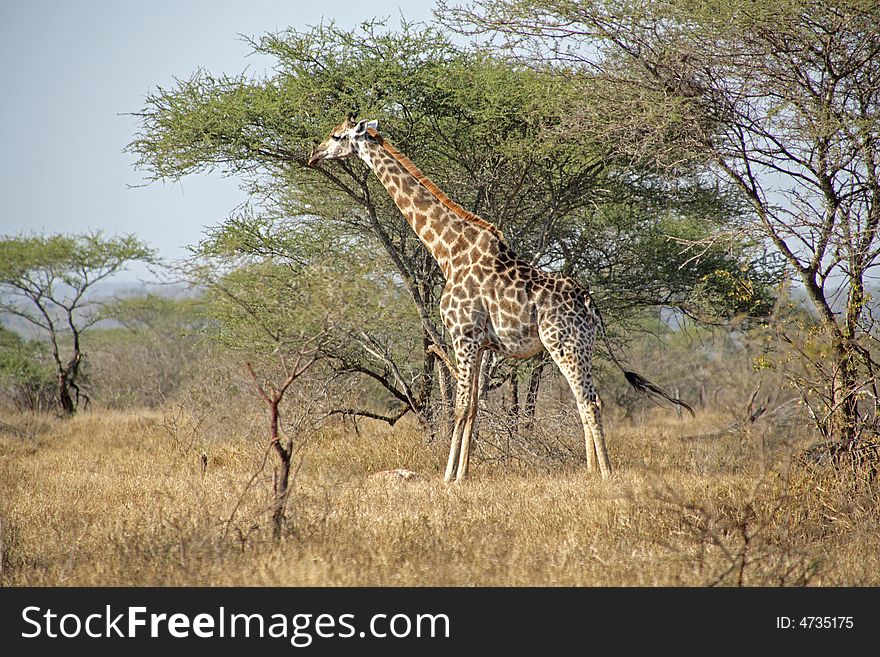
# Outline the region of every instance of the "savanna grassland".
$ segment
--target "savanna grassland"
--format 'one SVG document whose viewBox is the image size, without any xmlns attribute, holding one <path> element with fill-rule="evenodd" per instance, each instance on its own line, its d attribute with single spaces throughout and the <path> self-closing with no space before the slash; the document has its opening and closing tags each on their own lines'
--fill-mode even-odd
<svg viewBox="0 0 880 657">
<path fill-rule="evenodd" d="M 361 422 L 357 432 L 348 424 L 332 423 L 302 438 L 285 533 L 274 543 L 269 520 L 272 466 L 260 435 L 260 412 L 254 413 L 252 435 L 186 432 L 162 410 L 84 412 L 69 420 L 5 413 L 0 441 L 0 585 L 479 585 L 671 586 L 710 585 L 878 585 L 880 581 L 880 496 L 867 468 L 810 464 L 801 457 L 811 437 L 750 427 L 718 431 L 725 419 L 705 411 L 690 421 L 662 411 L 633 420 L 608 419 L 609 448 L 616 471 L 608 481 L 587 473 L 581 458 L 560 462 L 498 454 L 478 445 L 471 478 L 459 486 L 442 483 L 446 444 L 426 441 L 415 425 Z M 410 479 L 377 474 L 391 468 L 408 468 L 419 475 Z"/>
<path fill-rule="evenodd" d="M 145 182 L 175 183 L 210 171 L 236 179 L 248 200 L 210 227 L 184 262 L 166 263 L 140 237 L 85 234 L 0 235 L 0 585 L 273 585 L 880 586 L 880 362 L 876 276 L 880 261 L 880 4 L 867 2 L 589 3 L 496 1 L 457 10 L 440 3 L 433 23 L 366 21 L 353 31 L 328 22 L 245 39 L 254 55 L 275 60 L 264 75 L 199 69 L 123 108 L 138 123 L 125 150 Z M 564 274 L 584 288 L 556 314 L 567 350 L 601 306 L 602 340 L 588 374 L 602 396 L 613 475 L 606 480 L 586 471 L 580 422 L 550 359 L 510 364 L 487 356 L 474 378 L 482 410 L 469 478 L 458 486 L 441 481 L 449 443 L 439 437 L 451 416 L 457 367 L 443 360 L 459 340 L 548 329 L 537 309 L 568 283 L 537 284 L 531 265 Z M 698 410 L 693 419 L 634 400 L 613 364 L 626 364 Z M 133 263 L 160 269 L 163 294 L 105 295 L 97 286 Z M 467 212 L 457 211 L 398 158 L 391 142 Z M 489 298 L 517 300 L 499 325 L 488 314 Z M 507 237 L 471 221 L 475 211 Z M 450 305 L 450 288 L 468 291 Z"/>
</svg>

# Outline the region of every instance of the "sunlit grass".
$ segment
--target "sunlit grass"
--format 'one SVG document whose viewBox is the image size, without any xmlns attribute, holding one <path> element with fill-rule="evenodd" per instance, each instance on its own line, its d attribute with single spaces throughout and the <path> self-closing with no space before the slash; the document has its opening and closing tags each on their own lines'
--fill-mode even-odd
<svg viewBox="0 0 880 657">
<path fill-rule="evenodd" d="M 158 412 L 93 412 L 65 421 L 31 421 L 29 437 L 0 434 L 0 583 L 7 585 L 656 585 L 877 585 L 880 580 L 880 516 L 874 488 L 854 476 L 792 464 L 791 454 L 804 445 L 797 435 L 760 448 L 740 433 L 716 431 L 722 420 L 707 413 L 687 422 L 665 414 L 637 424 L 610 421 L 609 446 L 616 473 L 607 481 L 586 472 L 583 461 L 573 457 L 562 463 L 498 458 L 477 449 L 472 477 L 461 485 L 447 486 L 440 479 L 447 445 L 426 443 L 414 425 L 362 422 L 358 434 L 335 424 L 305 438 L 283 541 L 273 543 L 268 510 L 271 497 L 271 457 L 262 469 L 265 447 L 256 436 L 199 436 L 187 442 L 175 441 Z M 370 476 L 400 466 L 420 475 L 410 480 Z M 22 425 L 26 417 L 4 417 L 8 423 Z"/>
</svg>

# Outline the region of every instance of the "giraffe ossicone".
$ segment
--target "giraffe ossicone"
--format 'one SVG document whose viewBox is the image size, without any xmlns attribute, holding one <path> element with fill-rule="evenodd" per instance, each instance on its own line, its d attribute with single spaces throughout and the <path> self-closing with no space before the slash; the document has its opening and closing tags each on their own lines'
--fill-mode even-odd
<svg viewBox="0 0 880 657">
<path fill-rule="evenodd" d="M 312 167 L 323 161 L 358 156 L 377 176 L 417 236 L 439 264 L 446 281 L 440 304 L 441 318 L 451 340 L 455 358 L 456 389 L 455 416 L 445 476 L 445 481 L 460 481 L 467 475 L 474 422 L 478 407 L 480 365 L 484 352 L 488 349 L 504 357 L 526 358 L 546 349 L 570 385 L 575 398 L 583 427 L 588 471 L 598 468 L 604 478 L 612 474 L 592 371 L 593 348 L 598 334 L 607 342 L 601 317 L 587 290 L 569 276 L 541 270 L 517 257 L 497 227 L 462 207 L 450 199 L 408 159 L 379 134 L 376 121 L 358 121 L 350 114 L 311 154 L 307 163 Z M 693 414 L 691 406 L 672 397 L 641 376 L 625 369 L 609 348 L 609 354 L 631 385 L 656 399 L 681 406 Z"/>
</svg>

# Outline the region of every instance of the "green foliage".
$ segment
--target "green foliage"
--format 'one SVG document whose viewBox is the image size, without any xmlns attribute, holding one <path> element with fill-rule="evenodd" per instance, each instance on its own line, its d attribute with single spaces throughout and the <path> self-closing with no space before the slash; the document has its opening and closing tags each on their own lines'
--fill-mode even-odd
<svg viewBox="0 0 880 657">
<path fill-rule="evenodd" d="M 0 285 L 10 288 L 18 289 L 31 283 L 44 281 L 62 283 L 77 290 L 116 271 L 126 263 L 134 260 L 151 261 L 155 253 L 133 236 L 105 237 L 99 232 L 81 235 L 57 234 L 53 235 L 5 236 L 0 239 Z"/>
<path fill-rule="evenodd" d="M 364 333 L 380 335 L 389 343 L 398 363 L 405 364 L 415 350 L 413 339 L 418 333 L 418 319 L 398 279 L 365 254 L 353 250 L 339 253 L 327 260 L 316 258 L 305 267 L 292 267 L 289 262 L 263 259 L 241 264 L 208 286 L 204 307 L 207 334 L 225 348 L 265 362 L 298 351 L 305 340 L 323 332 L 329 333 L 324 348 L 339 360 L 350 361 L 362 359 L 364 354 L 350 338 Z"/>
<path fill-rule="evenodd" d="M 49 361 L 48 344 L 38 340 L 26 340 L 12 330 L 0 325 L 0 389 L 17 407 L 28 410 L 43 410 L 49 405 L 54 389 L 54 380 L 52 368 Z"/>
<path fill-rule="evenodd" d="M 742 314 L 759 318 L 769 313 L 783 270 L 782 263 L 767 254 L 761 246 L 746 240 L 706 236 L 724 225 L 719 222 L 714 223 L 698 208 L 670 209 L 643 202 L 622 200 L 607 203 L 593 210 L 587 219 L 573 218 L 557 227 L 557 241 L 548 253 L 548 258 L 556 258 L 563 268 L 584 278 L 610 316 L 638 316 L 633 310 L 656 306 L 676 308 L 702 321 L 714 322 Z"/>
<path fill-rule="evenodd" d="M 363 180 L 380 210 L 380 221 L 398 215 L 378 183 L 364 177 L 362 170 L 345 167 L 335 180 L 321 180 L 321 176 L 303 166 L 310 151 L 347 112 L 353 109 L 374 120 L 451 195 L 504 227 L 512 214 L 541 214 L 553 190 L 567 190 L 567 204 L 576 203 L 575 191 L 594 176 L 598 158 L 594 149 L 573 148 L 557 135 L 547 140 L 547 128 L 560 124 L 570 92 L 567 86 L 543 72 L 514 68 L 483 53 L 460 51 L 437 29 L 405 23 L 399 33 L 385 31 L 382 23 L 367 23 L 360 31 L 348 32 L 327 24 L 304 33 L 289 31 L 267 36 L 254 43 L 255 52 L 278 58 L 275 76 L 268 79 L 217 77 L 201 71 L 171 90 L 160 89 L 149 97 L 141 116 L 143 131 L 128 148 L 138 156 L 140 165 L 158 178 L 174 178 L 219 167 L 224 172 L 245 174 L 252 191 L 280 206 L 285 216 L 320 215 L 339 221 L 358 213 Z M 356 198 L 340 195 L 340 185 Z"/>
<path fill-rule="evenodd" d="M 28 379 L 39 378 L 42 370 L 39 362 L 47 355 L 44 350 L 45 345 L 37 341 L 26 341 L 18 333 L 0 325 L 0 375 L 4 380 L 11 379 Z"/>
<path fill-rule="evenodd" d="M 132 236 L 104 237 L 100 232 L 80 235 L 29 235 L 0 237 L 0 312 L 16 316 L 45 332 L 54 365 L 57 383 L 58 401 L 64 413 L 73 414 L 79 403 L 84 354 L 80 342 L 82 333 L 101 318 L 97 310 L 101 303 L 90 297 L 95 285 L 116 273 L 131 261 L 154 261 L 154 251 Z"/>
<path fill-rule="evenodd" d="M 670 239 L 663 249 L 658 238 L 670 213 L 691 218 L 689 239 L 703 239 L 738 216 L 739 210 L 723 190 L 707 189 L 697 177 L 680 178 L 672 189 L 649 171 L 610 158 L 610 145 L 569 128 L 582 86 L 557 68 L 516 66 L 484 51 L 459 49 L 437 28 L 404 23 L 399 33 L 385 30 L 383 23 L 367 23 L 358 31 L 343 31 L 330 23 L 305 32 L 289 31 L 268 35 L 253 43 L 255 52 L 275 57 L 278 63 L 271 78 L 219 77 L 200 71 L 171 90 L 157 89 L 140 114 L 143 130 L 129 146 L 142 167 L 158 178 L 174 178 L 218 167 L 227 174 L 242 174 L 262 207 L 260 212 L 247 210 L 232 217 L 202 245 L 206 256 L 225 248 L 227 253 L 272 255 L 301 261 L 294 233 L 324 231 L 330 252 L 338 244 L 388 237 L 402 262 L 388 262 L 406 279 L 417 275 L 439 285 L 439 276 L 380 185 L 357 164 L 345 163 L 318 173 L 303 166 L 309 152 L 348 111 L 358 108 L 362 116 L 378 119 L 383 130 L 454 198 L 498 225 L 522 256 L 577 275 L 601 288 L 607 283 L 609 297 L 630 296 L 639 304 L 684 303 L 691 288 L 702 284 L 708 271 L 757 263 L 748 245 L 729 250 L 729 259 L 703 265 Z M 601 272 L 610 266 L 634 272 L 623 291 Z M 608 257 L 609 252 L 633 254 L 624 265 Z M 750 271 L 752 280 L 766 279 Z"/>
<path fill-rule="evenodd" d="M 65 234 L 4 236 L 0 240 L 0 311 L 20 317 L 31 324 L 48 332 L 52 343 L 57 348 L 57 338 L 70 331 L 76 340 L 80 331 L 101 318 L 98 314 L 86 314 L 96 304 L 88 295 L 97 283 L 116 273 L 131 261 L 153 262 L 154 251 L 132 236 L 106 237 L 99 232 L 80 235 Z"/>
<path fill-rule="evenodd" d="M 376 21 L 349 32 L 329 23 L 304 32 L 287 30 L 252 41 L 253 51 L 274 58 L 277 64 L 267 77 L 216 75 L 203 71 L 150 94 L 138 115 L 142 129 L 128 147 L 149 176 L 167 180 L 212 170 L 240 177 L 252 203 L 211 230 L 196 252 L 214 263 L 199 279 L 218 283 L 211 294 L 211 319 L 225 348 L 265 357 L 290 348 L 327 327 L 334 337 L 328 347 L 338 371 L 364 373 L 407 404 L 430 395 L 433 358 L 424 356 L 425 345 L 446 342 L 437 314 L 443 282 L 439 268 L 408 226 L 382 186 L 358 160 L 348 160 L 310 170 L 307 155 L 350 110 L 379 121 L 381 131 L 454 199 L 500 227 L 513 248 L 526 260 L 573 275 L 591 287 L 610 318 L 631 316 L 652 305 L 687 307 L 695 315 L 750 311 L 758 304 L 721 304 L 703 290 L 712 271 L 742 272 L 759 288 L 769 278 L 752 244 L 708 248 L 692 246 L 730 227 L 742 213 L 736 201 L 689 170 L 671 184 L 649 168 L 617 157 L 609 141 L 574 129 L 583 86 L 577 72 L 563 67 L 521 66 L 481 48 L 459 48 L 437 27 L 404 23 L 397 32 Z M 713 308 L 696 307 L 711 297 Z"/>
<path fill-rule="evenodd" d="M 130 333 L 151 331 L 178 337 L 194 332 L 198 328 L 200 309 L 204 301 L 198 296 L 178 297 L 149 293 L 144 295 L 125 297 L 103 304 L 100 313 L 100 318 L 118 322 Z"/>
</svg>

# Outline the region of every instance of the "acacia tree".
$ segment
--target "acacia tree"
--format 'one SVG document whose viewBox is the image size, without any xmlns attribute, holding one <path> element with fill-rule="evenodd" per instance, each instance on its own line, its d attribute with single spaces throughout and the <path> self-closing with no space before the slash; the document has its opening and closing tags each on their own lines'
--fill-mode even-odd
<svg viewBox="0 0 880 657">
<path fill-rule="evenodd" d="M 682 166 L 703 165 L 707 174 L 733 185 L 751 208 L 739 233 L 763 240 L 780 256 L 803 289 L 829 340 L 832 355 L 829 379 L 818 386 L 825 402 L 815 415 L 822 432 L 848 443 L 856 439 L 864 425 L 857 398 L 873 379 L 874 363 L 868 350 L 874 327 L 867 284 L 880 263 L 880 35 L 880 6 L 869 0 L 772 0 L 768 2 L 602 1 L 591 2 L 481 0 L 467 8 L 444 6 L 445 19 L 468 32 L 501 32 L 516 41 L 522 52 L 537 51 L 584 72 L 578 128 L 587 138 L 601 131 L 620 154 L 676 173 Z"/>
<path fill-rule="evenodd" d="M 386 31 L 381 23 L 369 23 L 353 33 L 325 25 L 306 32 L 287 31 L 253 41 L 254 51 L 276 57 L 275 73 L 265 79 L 211 75 L 202 71 L 170 88 L 152 92 L 138 115 L 143 129 L 129 147 L 144 170 L 157 179 L 172 179 L 217 168 L 241 177 L 259 211 L 240 213 L 212 232 L 208 242 L 244 255 L 304 261 L 287 236 L 329 227 L 327 251 L 332 255 L 333 246 L 357 244 L 400 283 L 418 318 L 420 357 L 401 362 L 380 333 L 354 332 L 339 366 L 374 380 L 430 426 L 436 345 L 444 348 L 446 339 L 437 312 L 442 283 L 440 271 L 374 177 L 360 162 L 348 161 L 315 170 L 305 167 L 308 152 L 352 109 L 380 122 L 383 131 L 453 198 L 498 225 L 521 256 L 588 281 L 600 303 L 614 297 L 618 303 L 603 305 L 609 318 L 648 304 L 685 305 L 700 287 L 712 286 L 712 273 L 721 269 L 736 277 L 757 274 L 744 248 L 733 251 L 714 249 L 699 260 L 683 254 L 669 237 L 696 239 L 706 235 L 705 222 L 727 223 L 737 209 L 705 193 L 699 180 L 682 178 L 679 190 L 657 186 L 649 169 L 638 169 L 611 156 L 601 140 L 588 143 L 581 136 L 563 129 L 578 88 L 549 72 L 516 67 L 483 51 L 457 49 L 439 29 L 405 23 L 399 32 Z M 615 294 L 602 294 L 606 284 Z"/>
<path fill-rule="evenodd" d="M 304 444 L 296 440 L 315 419 L 309 404 L 293 413 L 293 423 L 283 415 L 286 394 L 319 359 L 321 342 L 327 337 L 325 329 L 312 333 L 307 323 L 299 322 L 293 313 L 303 305 L 298 303 L 302 288 L 286 268 L 265 262 L 247 265 L 226 272 L 221 264 L 212 266 L 200 265 L 189 273 L 189 278 L 207 289 L 201 308 L 209 322 L 202 328 L 218 348 L 217 357 L 236 357 L 242 361 L 267 412 L 268 436 L 266 451 L 274 454 L 273 498 L 271 506 L 274 540 L 280 540 L 286 519 L 286 510 L 290 494 L 295 454 Z"/>
<path fill-rule="evenodd" d="M 62 235 L 7 236 L 0 239 L 0 312 L 16 316 L 44 332 L 48 339 L 57 382 L 56 389 L 58 406 L 65 415 L 73 415 L 83 399 L 88 400 L 80 388 L 85 354 L 82 345 L 83 334 L 103 317 L 98 311 L 103 304 L 93 296 L 96 285 L 120 271 L 132 261 L 153 262 L 154 252 L 133 236 L 105 237 L 100 233 L 82 235 Z"/>
</svg>

